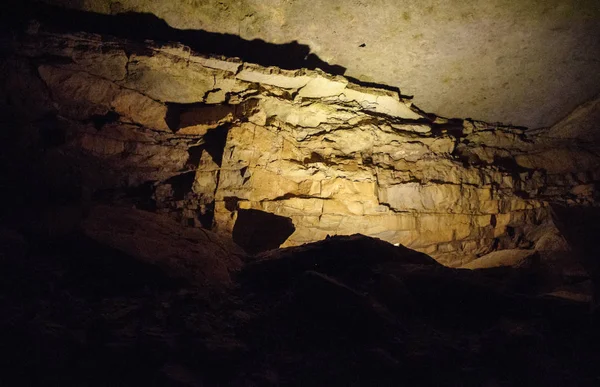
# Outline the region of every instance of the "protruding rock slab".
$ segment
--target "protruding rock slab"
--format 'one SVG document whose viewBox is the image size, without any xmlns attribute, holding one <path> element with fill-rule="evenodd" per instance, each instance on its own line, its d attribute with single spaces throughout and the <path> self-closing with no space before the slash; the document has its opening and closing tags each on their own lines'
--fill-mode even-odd
<svg viewBox="0 0 600 387">
<path fill-rule="evenodd" d="M 457 267 L 496 249 L 530 248 L 538 241 L 527 236 L 549 218 L 547 202 L 592 205 L 598 202 L 600 154 L 593 144 L 553 135 L 553 131 L 527 131 L 522 128 L 470 120 L 446 119 L 421 112 L 397 91 L 358 85 L 351 79 L 317 70 L 269 67 L 230 58 L 205 56 L 181 44 L 127 40 L 85 33 L 57 34 L 42 27 L 13 39 L 15 63 L 5 65 L 10 80 L 6 103 L 0 110 L 39 117 L 50 106 L 58 124 L 47 125 L 60 134 L 60 153 L 72 153 L 90 191 L 148 191 L 142 201 L 190 226 L 212 227 L 215 231 L 232 234 L 242 213 L 260 211 L 291 220 L 293 232 L 280 240 L 285 247 L 318 241 L 329 235 L 350 235 L 358 232 L 425 252 L 448 266 Z M 593 107 L 579 111 L 567 120 L 571 127 L 590 125 L 586 115 L 595 113 Z M 28 84 L 44 101 L 19 97 Z M 252 252 L 277 247 L 275 242 Z"/>
<path fill-rule="evenodd" d="M 231 273 L 240 269 L 242 265 L 243 251 L 231 241 L 224 237 L 202 229 L 185 228 L 167 217 L 133 209 L 104 206 L 97 206 L 92 209 L 90 215 L 83 223 L 84 233 L 92 239 L 128 254 L 142 261 L 157 265 L 172 275 L 188 279 L 200 286 L 223 287 L 232 283 Z"/>
<path fill-rule="evenodd" d="M 462 266 L 460 268 L 473 269 L 479 269 L 499 267 L 509 266 L 512 267 L 520 267 L 529 265 L 539 257 L 535 250 L 529 250 L 510 249 L 506 250 L 501 250 L 490 253 L 481 257 Z"/>
</svg>

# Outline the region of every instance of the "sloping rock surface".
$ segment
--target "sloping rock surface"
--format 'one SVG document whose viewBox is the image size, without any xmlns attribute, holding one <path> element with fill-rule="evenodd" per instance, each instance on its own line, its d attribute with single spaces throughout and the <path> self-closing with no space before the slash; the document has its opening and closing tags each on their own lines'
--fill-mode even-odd
<svg viewBox="0 0 600 387">
<path fill-rule="evenodd" d="M 229 239 L 202 229 L 184 228 L 171 219 L 166 217 L 139 210 L 104 206 L 98 206 L 93 208 L 88 216 L 82 224 L 83 233 L 93 240 L 129 255 L 143 262 L 155 265 L 174 276 L 188 279 L 199 286 L 214 287 L 232 285 L 231 274 L 241 268 L 245 253 Z"/>
<path fill-rule="evenodd" d="M 113 248 L 78 234 L 57 242 L 29 239 L 27 253 L 5 254 L 0 263 L 0 338 L 3 342 L 0 381 L 4 385 L 159 385 L 169 386 L 368 385 L 501 385 L 596 386 L 598 378 L 598 332 L 585 304 L 540 296 L 518 269 L 461 270 L 444 267 L 422 253 L 363 236 L 337 236 L 315 244 L 272 251 L 262 255 L 242 269 L 235 286 L 211 294 L 192 277 L 185 281 L 175 272 L 140 259 L 140 254 L 111 239 L 105 241 Z M 215 242 L 204 237 L 185 245 L 178 239 L 190 230 L 162 224 L 150 227 L 144 223 L 157 217 L 136 216 L 138 230 L 174 231 L 172 255 L 201 258 L 199 248 L 211 249 Z M 222 273 L 213 270 L 214 281 L 222 281 Z M 122 216 L 127 223 L 137 211 Z M 116 226 L 128 234 L 127 227 Z"/>
<path fill-rule="evenodd" d="M 510 266 L 517 267 L 531 264 L 536 258 L 539 259 L 536 255 L 536 251 L 528 250 L 513 250 L 510 249 L 506 250 L 502 250 L 493 252 L 481 257 L 465 265 L 460 268 L 473 269 L 491 268 L 495 267 Z"/>
</svg>

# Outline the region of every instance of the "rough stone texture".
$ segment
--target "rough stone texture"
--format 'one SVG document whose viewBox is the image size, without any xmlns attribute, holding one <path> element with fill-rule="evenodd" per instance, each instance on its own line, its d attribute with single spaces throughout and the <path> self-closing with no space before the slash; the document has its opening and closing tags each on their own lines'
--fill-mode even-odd
<svg viewBox="0 0 600 387">
<path fill-rule="evenodd" d="M 203 229 L 184 228 L 169 218 L 140 210 L 102 206 L 93 207 L 89 216 L 82 225 L 85 235 L 105 245 L 116 249 L 144 262 L 159 266 L 171 275 L 187 279 L 200 286 L 220 287 L 232 284 L 230 273 L 241 269 L 244 252 L 230 240 Z"/>
<path fill-rule="evenodd" d="M 80 235 L 74 235 L 59 245 L 28 240 L 24 256 L 1 260 L 5 245 L 0 244 L 0 337 L 2 344 L 0 386 L 295 386 L 465 386 L 568 386 L 597 387 L 600 361 L 598 323 L 588 312 L 587 304 L 541 295 L 529 271 L 518 269 L 461 270 L 443 267 L 427 255 L 364 236 L 337 236 L 307 245 L 275 250 L 260 255 L 259 260 L 243 267 L 233 286 L 216 293 L 172 277 L 167 272 Z M 140 212 L 134 225 L 143 229 L 152 228 L 152 214 Z M 580 295 L 560 289 L 553 294 L 585 301 Z M 177 225 L 172 224 L 170 237 L 181 247 Z M 0 241 L 14 239 L 0 228 Z M 132 221 L 129 210 L 124 218 Z"/>
<path fill-rule="evenodd" d="M 94 0 L 79 1 L 65 0 L 46 0 L 47 3 L 114 15 L 132 12 L 153 14 L 175 28 L 183 30 L 198 30 L 237 35 L 249 41 L 258 39 L 277 44 L 292 42 L 316 55 L 326 62 L 347 68 L 346 75 L 365 81 L 397 86 L 406 94 L 415 96 L 415 103 L 427 111 L 447 117 L 470 117 L 491 122 L 502 122 L 531 127 L 547 127 L 560 120 L 576 107 L 600 93 L 600 74 L 597 69 L 600 58 L 600 10 L 596 0 L 508 1 L 488 0 L 475 2 L 465 1 L 412 0 L 399 2 L 394 0 L 363 1 L 263 0 L 214 0 L 204 1 L 174 0 L 122 0 L 116 1 Z M 201 81 L 192 88 L 207 87 Z"/>
<path fill-rule="evenodd" d="M 600 121 L 600 96 L 580 106 L 573 112 L 555 125 L 549 130 L 548 137 L 575 139 L 580 139 L 596 143 L 600 141 L 600 132 L 598 129 L 598 124 Z"/>
<path fill-rule="evenodd" d="M 462 268 L 471 269 L 481 269 L 508 266 L 515 267 L 519 267 L 530 264 L 536 258 L 536 251 L 528 250 L 507 249 L 509 250 L 502 250 L 493 252 L 481 257 L 478 259 L 462 266 Z"/>
<path fill-rule="evenodd" d="M 59 34 L 45 31 L 43 26 L 32 33 L 6 43 L 12 53 L 7 63 L 27 63 L 6 67 L 33 86 L 42 82 L 47 91 L 41 107 L 52 106 L 56 127 L 65 134 L 59 149 L 74 158 L 81 167 L 81 185 L 93 193 L 91 198 L 142 198 L 146 208 L 173 215 L 186 225 L 208 227 L 222 233 L 232 233 L 240 210 L 262 211 L 291 219 L 295 230 L 283 245 L 290 246 L 323 239 L 328 235 L 361 233 L 426 252 L 446 265 L 459 266 L 496 249 L 531 248 L 540 242 L 533 230 L 549 221 L 547 202 L 586 205 L 597 203 L 600 159 L 596 147 L 580 138 L 556 138 L 551 131 L 534 131 L 470 120 L 449 120 L 423 113 L 396 92 L 357 85 L 347 79 L 320 71 L 267 68 L 226 58 L 202 56 L 179 44 L 136 43 L 90 34 Z M 33 111 L 39 107 L 18 100 L 10 107 L 15 111 Z M 571 122 L 581 119 L 578 111 Z"/>
</svg>

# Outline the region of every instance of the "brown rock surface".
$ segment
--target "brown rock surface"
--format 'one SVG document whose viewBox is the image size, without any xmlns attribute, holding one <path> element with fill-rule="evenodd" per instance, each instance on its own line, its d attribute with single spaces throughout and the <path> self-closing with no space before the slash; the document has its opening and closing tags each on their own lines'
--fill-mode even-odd
<svg viewBox="0 0 600 387">
<path fill-rule="evenodd" d="M 396 92 L 357 85 L 345 78 L 314 70 L 285 70 L 246 63 L 233 59 L 201 55 L 180 44 L 142 43 L 83 33 L 59 34 L 41 28 L 11 42 L 13 63 L 31 63 L 48 89 L 44 105 L 54 105 L 58 128 L 65 134 L 59 149 L 81 167 L 82 183 L 96 196 L 144 201 L 146 208 L 171 215 L 186 225 L 208 227 L 222 233 L 233 233 L 240 211 L 261 211 L 289 219 L 295 230 L 282 245 L 291 246 L 324 239 L 327 235 L 347 235 L 359 232 L 423 251 L 447 265 L 458 266 L 496 249 L 529 248 L 537 241 L 528 238 L 532 229 L 548 221 L 548 202 L 585 205 L 597 204 L 600 159 L 593 144 L 577 140 L 553 137 L 546 132 L 469 120 L 451 120 L 424 114 Z M 22 66 L 7 66 L 12 73 L 28 80 Z M 570 125 L 582 117 L 577 111 Z"/>
<path fill-rule="evenodd" d="M 99 14 L 47 26 L 43 17 L 1 36 L 0 130 L 0 343 L 0 385 L 234 385 L 564 385 L 596 386 L 598 379 L 598 198 L 600 153 L 589 135 L 594 119 L 594 105 L 581 108 L 555 129 L 534 131 L 471 120 L 446 119 L 422 112 L 396 90 L 355 84 L 353 80 L 316 70 L 268 67 L 232 58 L 201 54 L 182 44 L 164 42 L 165 25 L 153 35 L 158 41 L 145 41 L 139 30 L 156 26 L 151 15 L 142 15 L 147 23 L 120 25 L 128 40 L 112 36 L 114 24 L 98 24 Z M 519 267 L 493 267 L 480 270 L 453 269 L 447 266 L 494 264 L 517 250 L 539 255 Z M 68 30 L 69 22 L 95 22 L 99 35 Z M 0 15 L 2 31 L 21 24 Z M 262 41 L 252 45 L 272 53 L 284 52 Z M 214 38 L 197 30 L 175 36 Z M 596 314 L 584 304 L 595 291 Z M 139 20 L 140 15 L 125 15 L 110 21 Z M 123 3 L 113 3 L 114 12 L 122 11 Z M 463 104 L 459 93 L 448 96 Z M 564 127 L 568 136 L 554 135 Z"/>
<path fill-rule="evenodd" d="M 525 250 L 510 249 L 506 250 L 503 250 L 492 252 L 462 266 L 460 268 L 473 269 L 480 269 L 506 266 L 515 267 L 519 267 L 529 265 L 531 265 L 536 258 L 536 251 L 532 250 Z"/>
<path fill-rule="evenodd" d="M 340 65 L 347 75 L 364 81 L 382 83 L 399 87 L 404 94 L 415 96 L 416 103 L 427 111 L 451 117 L 471 117 L 492 122 L 500 121 L 537 128 L 550 126 L 600 92 L 600 74 L 596 71 L 600 53 L 598 21 L 600 15 L 596 0 L 513 1 L 481 0 L 475 3 L 459 0 L 405 0 L 401 2 L 386 0 L 367 2 L 361 0 L 295 1 L 273 0 L 124 0 L 110 2 L 102 0 L 43 0 L 48 3 L 110 15 L 115 21 L 118 16 L 133 15 L 156 16 L 140 19 L 152 26 L 166 26 L 179 31 L 205 30 L 215 34 L 231 34 L 249 42 L 265 41 L 291 50 L 272 53 L 264 59 L 286 63 L 302 62 L 323 68 L 328 65 Z M 307 57 L 323 59 L 311 63 Z"/>
<path fill-rule="evenodd" d="M 155 265 L 172 275 L 188 279 L 197 285 L 208 287 L 218 287 L 231 285 L 231 274 L 241 268 L 244 252 L 230 240 L 203 229 L 184 228 L 169 218 L 139 210 L 101 206 L 92 208 L 88 218 L 82 223 L 83 233 L 92 239 L 125 253 L 141 261 Z"/>
</svg>

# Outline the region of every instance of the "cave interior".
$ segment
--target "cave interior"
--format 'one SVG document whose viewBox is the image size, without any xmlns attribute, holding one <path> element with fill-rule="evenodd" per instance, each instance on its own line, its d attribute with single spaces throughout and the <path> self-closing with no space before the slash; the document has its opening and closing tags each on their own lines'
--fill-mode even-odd
<svg viewBox="0 0 600 387">
<path fill-rule="evenodd" d="M 501 1 L 310 1 L 306 0 L 112 1 L 33 0 L 9 3 L 0 18 L 0 160 L 2 209 L 0 213 L 0 386 L 129 386 L 374 386 L 385 385 L 432 386 L 596 386 L 600 384 L 600 244 L 600 9 L 595 0 Z"/>
</svg>

